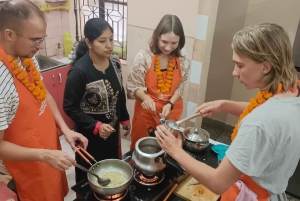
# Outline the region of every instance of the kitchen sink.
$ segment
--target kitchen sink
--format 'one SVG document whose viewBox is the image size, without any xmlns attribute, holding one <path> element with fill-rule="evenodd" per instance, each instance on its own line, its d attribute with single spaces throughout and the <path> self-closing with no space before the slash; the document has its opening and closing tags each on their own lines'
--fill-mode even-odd
<svg viewBox="0 0 300 201">
<path fill-rule="evenodd" d="M 54 60 L 44 56 L 39 55 L 37 56 L 36 57 L 37 61 L 39 65 L 41 72 L 52 69 L 57 67 L 65 65 L 64 64 L 64 63 Z"/>
</svg>

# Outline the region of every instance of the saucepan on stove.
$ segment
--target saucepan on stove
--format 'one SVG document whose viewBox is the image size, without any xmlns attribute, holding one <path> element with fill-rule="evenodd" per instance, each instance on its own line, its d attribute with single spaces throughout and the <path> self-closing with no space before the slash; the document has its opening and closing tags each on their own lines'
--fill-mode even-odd
<svg viewBox="0 0 300 201">
<path fill-rule="evenodd" d="M 184 148 L 189 151 L 194 152 L 199 152 L 204 149 L 209 145 L 209 140 L 210 136 L 208 132 L 207 131 L 203 129 L 193 128 L 192 127 L 186 128 L 181 127 L 180 124 L 181 124 L 188 120 L 201 116 L 201 113 L 197 113 L 178 121 L 169 120 L 165 120 L 161 121 L 165 125 L 167 126 L 168 130 L 176 136 L 178 135 L 178 133 L 182 136 L 183 144 L 183 148 Z"/>
<path fill-rule="evenodd" d="M 102 186 L 97 182 L 97 178 L 91 174 L 87 173 L 88 182 L 93 191 L 99 194 L 104 195 L 113 195 L 121 193 L 125 191 L 130 185 L 132 181 L 133 177 L 133 172 L 132 168 L 129 164 L 122 160 L 116 159 L 110 159 L 102 160 L 97 162 L 93 157 L 80 147 L 77 147 L 77 153 L 87 162 L 92 165 L 88 170 L 102 178 L 108 178 L 112 181 L 106 186 Z M 82 151 L 92 160 L 96 162 L 93 166 L 88 159 L 80 152 Z"/>
<path fill-rule="evenodd" d="M 196 152 L 200 152 L 206 148 L 209 144 L 209 140 L 210 136 L 208 132 L 205 130 L 200 128 L 200 129 L 192 127 L 187 127 L 182 133 L 180 132 L 183 142 L 183 148 L 187 150 L 187 151 Z"/>
</svg>

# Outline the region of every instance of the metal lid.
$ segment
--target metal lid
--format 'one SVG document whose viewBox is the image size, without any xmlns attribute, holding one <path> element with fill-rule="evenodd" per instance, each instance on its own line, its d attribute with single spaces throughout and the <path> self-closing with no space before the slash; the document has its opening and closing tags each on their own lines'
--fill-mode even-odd
<svg viewBox="0 0 300 201">
<path fill-rule="evenodd" d="M 186 139 L 194 142 L 205 142 L 209 141 L 209 137 L 210 137 L 209 133 L 205 130 L 200 128 L 201 129 L 195 128 L 188 128 L 184 133 Z"/>
</svg>

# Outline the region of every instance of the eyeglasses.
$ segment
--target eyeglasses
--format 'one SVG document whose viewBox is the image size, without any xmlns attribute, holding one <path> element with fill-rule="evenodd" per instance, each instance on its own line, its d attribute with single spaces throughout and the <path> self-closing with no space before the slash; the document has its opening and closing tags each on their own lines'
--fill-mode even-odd
<svg viewBox="0 0 300 201">
<path fill-rule="evenodd" d="M 39 39 L 35 39 L 29 38 L 34 44 L 35 46 L 43 42 L 47 37 L 47 35 L 45 35 L 45 36 Z M 20 32 L 13 30 L 13 31 L 19 35 L 24 37 Z"/>
</svg>

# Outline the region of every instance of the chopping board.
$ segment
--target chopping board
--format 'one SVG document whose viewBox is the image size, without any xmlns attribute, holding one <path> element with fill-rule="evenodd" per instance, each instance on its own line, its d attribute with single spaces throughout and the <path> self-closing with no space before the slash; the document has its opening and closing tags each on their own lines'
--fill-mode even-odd
<svg viewBox="0 0 300 201">
<path fill-rule="evenodd" d="M 180 183 L 178 187 L 174 190 L 174 194 L 182 198 L 183 199 L 190 201 L 216 201 L 218 200 L 220 196 L 212 192 L 204 186 L 201 184 L 199 184 L 187 186 L 189 183 L 197 181 L 192 176 L 188 176 L 187 178 Z"/>
</svg>

